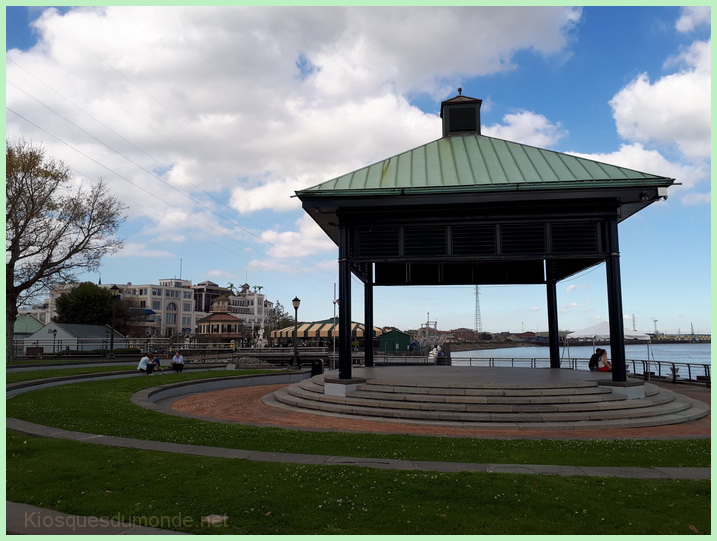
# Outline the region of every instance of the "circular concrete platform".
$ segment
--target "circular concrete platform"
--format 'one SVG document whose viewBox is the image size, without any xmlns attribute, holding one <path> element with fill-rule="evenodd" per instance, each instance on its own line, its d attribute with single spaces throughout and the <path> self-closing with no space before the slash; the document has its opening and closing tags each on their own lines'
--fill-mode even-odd
<svg viewBox="0 0 717 541">
<path fill-rule="evenodd" d="M 672 392 L 669 388 L 689 394 L 680 397 L 700 404 L 706 413 L 695 419 L 686 419 L 676 424 L 645 426 L 629 426 L 619 422 L 605 423 L 565 423 L 558 425 L 529 426 L 524 423 L 472 423 L 426 422 L 394 418 L 382 418 L 359 415 L 347 415 L 295 407 L 277 402 L 274 394 L 286 391 L 287 385 L 265 386 L 242 389 L 232 389 L 188 395 L 165 403 L 162 409 L 170 413 L 220 421 L 321 431 L 329 430 L 473 437 L 502 438 L 702 438 L 710 436 L 710 419 L 709 415 L 710 389 L 685 385 L 660 384 L 656 386 Z M 497 379 L 510 377 L 511 384 L 522 383 L 533 385 L 538 378 L 541 385 L 557 387 L 587 382 L 594 385 L 596 380 L 610 379 L 610 375 L 562 370 L 525 369 L 525 373 L 518 373 L 511 369 L 497 369 L 493 374 Z M 417 382 L 422 379 L 424 383 L 453 384 L 453 377 L 463 374 L 459 367 L 438 367 L 434 372 L 426 367 L 416 367 L 412 377 L 404 367 L 380 367 L 372 369 L 355 369 L 354 376 L 379 376 L 385 381 L 395 383 Z M 486 374 L 478 374 L 473 367 L 466 385 L 479 386 L 495 382 L 486 381 Z"/>
</svg>

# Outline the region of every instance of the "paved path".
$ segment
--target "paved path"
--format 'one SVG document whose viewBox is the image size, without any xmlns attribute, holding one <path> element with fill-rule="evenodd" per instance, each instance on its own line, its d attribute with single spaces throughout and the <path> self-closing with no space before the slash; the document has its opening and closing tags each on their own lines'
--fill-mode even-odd
<svg viewBox="0 0 717 541">
<path fill-rule="evenodd" d="M 212 418 L 224 418 L 228 421 L 310 430 L 333 430 L 497 438 L 620 438 L 624 437 L 647 438 L 681 438 L 710 437 L 710 417 L 684 424 L 640 429 L 537 431 L 508 431 L 480 430 L 420 425 L 412 423 L 395 423 L 314 415 L 273 407 L 263 402 L 262 398 L 282 385 L 266 385 L 197 394 L 166 403 L 161 406 L 176 414 Z M 63 438 L 105 445 L 235 459 L 322 465 L 349 465 L 384 469 L 450 472 L 465 471 L 492 473 L 546 474 L 568 476 L 611 476 L 646 479 L 710 479 L 710 468 L 615 468 L 514 464 L 488 464 L 418 461 L 266 452 L 160 442 L 67 431 L 10 418 L 6 423 L 8 428 L 46 437 Z M 93 517 L 80 517 L 7 501 L 6 528 L 8 534 L 103 534 L 175 534 L 179 532 L 129 524 Z M 662 384 L 688 396 L 710 403 L 710 390 L 705 388 Z"/>
</svg>

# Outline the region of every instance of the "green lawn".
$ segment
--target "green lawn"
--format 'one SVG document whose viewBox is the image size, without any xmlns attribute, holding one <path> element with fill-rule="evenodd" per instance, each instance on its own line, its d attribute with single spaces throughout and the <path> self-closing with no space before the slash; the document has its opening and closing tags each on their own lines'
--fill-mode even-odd
<svg viewBox="0 0 717 541">
<path fill-rule="evenodd" d="M 268 451 L 401 459 L 493 463 L 517 463 L 592 466 L 679 467 L 692 466 L 705 467 L 710 465 L 710 440 L 500 440 L 469 438 L 453 438 L 389 434 L 367 434 L 332 432 L 317 432 L 204 421 L 189 418 L 170 416 L 134 405 L 129 399 L 138 390 L 164 383 L 235 375 L 230 370 L 194 373 L 166 374 L 158 378 L 134 378 L 76 383 L 28 392 L 9 399 L 6 404 L 6 416 L 76 431 L 190 444 Z"/>
<path fill-rule="evenodd" d="M 444 473 L 388 470 L 343 466 L 312 466 L 202 457 L 110 447 L 81 442 L 36 437 L 7 430 L 6 499 L 80 515 L 101 516 L 198 534 L 495 534 L 640 534 L 663 535 L 710 533 L 710 481 L 678 481 L 472 473 Z M 236 375 L 238 372 L 216 371 L 76 383 L 24 393 L 7 400 L 6 415 L 70 430 L 172 442 L 257 450 L 442 461 L 654 467 L 661 466 L 710 466 L 710 440 L 502 440 L 302 431 L 204 421 L 167 415 L 131 404 L 129 399 L 135 391 L 162 383 Z M 202 516 L 220 516 L 218 526 L 202 524 Z"/>
<path fill-rule="evenodd" d="M 223 459 L 107 447 L 80 442 L 40 438 L 8 430 L 7 443 L 7 499 L 55 509 L 72 514 L 99 516 L 198 534 L 401 534 L 406 535 L 457 534 L 642 534 L 663 535 L 710 533 L 710 481 L 676 481 L 474 473 L 442 473 L 407 471 L 391 471 L 345 466 L 312 466 Z M 202 516 L 219 515 L 219 525 L 202 525 Z"/>
<path fill-rule="evenodd" d="M 6 372 L 6 383 L 14 383 L 39 379 L 88 374 L 110 372 L 117 372 L 135 369 L 135 366 L 126 365 L 128 366 L 106 366 L 92 367 L 88 366 L 82 367 L 63 368 L 51 369 L 51 368 L 17 372 Z"/>
</svg>

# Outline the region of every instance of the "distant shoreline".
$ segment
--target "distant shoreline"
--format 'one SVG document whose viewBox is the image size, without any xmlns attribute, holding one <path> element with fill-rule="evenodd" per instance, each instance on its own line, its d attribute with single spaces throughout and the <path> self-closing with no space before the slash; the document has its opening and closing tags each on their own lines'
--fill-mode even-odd
<svg viewBox="0 0 717 541">
<path fill-rule="evenodd" d="M 550 345 L 546 342 L 464 342 L 458 343 L 446 342 L 450 347 L 451 352 L 471 351 L 476 350 L 497 349 L 521 347 L 547 347 Z M 652 345 L 663 344 L 710 344 L 712 341 L 699 341 L 695 342 L 683 340 L 661 340 L 651 342 Z M 571 340 L 570 346 L 593 346 L 591 341 L 572 342 Z M 595 345 L 609 345 L 608 341 L 596 341 Z M 635 342 L 635 344 L 642 344 L 646 342 Z M 562 341 L 559 347 L 564 347 Z M 633 342 L 626 342 L 627 346 Z"/>
<path fill-rule="evenodd" d="M 495 349 L 522 347 L 547 346 L 547 343 L 523 342 L 468 342 L 454 343 L 448 342 L 445 344 L 450 346 L 451 352 L 468 351 L 476 350 Z"/>
</svg>

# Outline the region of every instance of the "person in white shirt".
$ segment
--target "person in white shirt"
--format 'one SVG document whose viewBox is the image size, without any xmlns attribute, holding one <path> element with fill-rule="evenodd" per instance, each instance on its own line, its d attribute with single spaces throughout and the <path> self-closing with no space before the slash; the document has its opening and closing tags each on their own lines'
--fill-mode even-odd
<svg viewBox="0 0 717 541">
<path fill-rule="evenodd" d="M 171 365 L 174 369 L 176 372 L 181 373 L 183 369 L 184 365 L 184 361 L 183 357 L 179 351 L 177 351 L 172 359 L 171 364 Z"/>
<path fill-rule="evenodd" d="M 149 375 L 153 373 L 154 365 L 150 361 L 148 354 L 145 353 L 139 362 L 136 370 L 145 372 Z"/>
<path fill-rule="evenodd" d="M 612 366 L 610 362 L 607 357 L 607 351 L 603 349 L 599 360 L 598 371 L 601 372 L 612 372 Z"/>
</svg>

